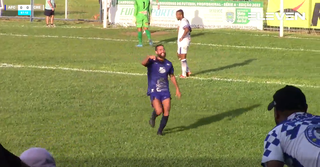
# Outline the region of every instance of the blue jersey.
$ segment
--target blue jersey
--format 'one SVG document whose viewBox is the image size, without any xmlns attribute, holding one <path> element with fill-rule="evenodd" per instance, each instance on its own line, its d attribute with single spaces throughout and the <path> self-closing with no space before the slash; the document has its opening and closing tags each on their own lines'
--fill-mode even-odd
<svg viewBox="0 0 320 167">
<path fill-rule="evenodd" d="M 297 112 L 289 116 L 287 120 L 278 125 L 273 129 L 269 132 L 264 142 L 264 151 L 262 159 L 262 166 L 264 166 L 266 162 L 274 160 L 283 162 L 290 167 L 319 167 L 320 161 L 320 116 L 316 116 L 311 114 L 301 112 Z"/>
<path fill-rule="evenodd" d="M 152 93 L 168 93 L 170 94 L 168 77 L 169 77 L 170 74 L 174 74 L 174 69 L 172 63 L 166 59 L 162 62 L 156 59 L 156 60 L 149 59 L 147 68 L 148 72 L 148 88 L 147 95 L 149 95 Z"/>
</svg>

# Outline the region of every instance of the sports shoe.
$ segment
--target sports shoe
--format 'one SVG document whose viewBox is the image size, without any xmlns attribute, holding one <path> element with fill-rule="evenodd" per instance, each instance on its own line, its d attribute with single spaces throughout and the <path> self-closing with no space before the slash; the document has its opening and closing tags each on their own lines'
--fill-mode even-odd
<svg viewBox="0 0 320 167">
<path fill-rule="evenodd" d="M 138 44 L 137 47 L 143 47 L 143 45 L 142 44 Z"/>
<path fill-rule="evenodd" d="M 153 43 L 151 39 L 149 41 L 149 45 L 152 46 L 153 46 Z"/>
<path fill-rule="evenodd" d="M 154 120 L 151 118 L 150 117 L 149 123 L 152 128 L 156 127 L 155 126 L 155 120 Z"/>
<path fill-rule="evenodd" d="M 51 24 L 51 27 L 55 27 L 55 24 Z"/>
<path fill-rule="evenodd" d="M 180 75 L 180 78 L 187 78 L 187 76 Z"/>
<path fill-rule="evenodd" d="M 186 76 L 189 77 L 190 77 L 192 73 L 191 72 L 187 72 Z"/>
<path fill-rule="evenodd" d="M 159 131 L 158 130 L 157 135 L 163 136 L 163 133 Z"/>
</svg>

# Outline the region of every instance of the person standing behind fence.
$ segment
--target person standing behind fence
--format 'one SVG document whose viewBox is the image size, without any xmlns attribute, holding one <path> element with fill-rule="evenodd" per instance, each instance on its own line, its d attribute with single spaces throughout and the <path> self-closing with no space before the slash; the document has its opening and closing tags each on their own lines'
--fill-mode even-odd
<svg viewBox="0 0 320 167">
<path fill-rule="evenodd" d="M 46 17 L 46 21 L 47 27 L 55 27 L 54 22 L 54 12 L 56 7 L 55 0 L 46 0 L 45 11 L 44 13 Z M 50 26 L 49 24 L 49 18 L 51 22 Z"/>
<path fill-rule="evenodd" d="M 108 25 L 110 21 L 109 20 L 109 12 L 112 2 L 112 0 L 102 0 L 102 1 L 102 3 L 101 2 L 101 1 L 101 0 L 99 0 L 99 5 L 101 3 L 101 5 L 102 5 L 101 10 L 102 12 L 100 13 L 102 13 L 101 20 L 103 20 L 104 11 L 105 3 L 108 3 L 106 4 L 107 8 L 107 14 L 106 12 L 107 20 Z M 100 15 L 100 14 L 96 14 L 95 16 L 94 14 L 94 19 L 97 20 Z"/>
</svg>

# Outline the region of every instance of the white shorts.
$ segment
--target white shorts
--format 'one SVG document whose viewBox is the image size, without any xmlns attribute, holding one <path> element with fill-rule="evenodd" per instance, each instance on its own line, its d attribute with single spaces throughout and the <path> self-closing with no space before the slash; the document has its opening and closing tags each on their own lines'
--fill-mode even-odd
<svg viewBox="0 0 320 167">
<path fill-rule="evenodd" d="M 177 53 L 180 54 L 187 54 L 188 49 L 190 44 L 190 40 L 184 40 L 180 42 L 178 40 L 178 46 Z"/>
</svg>

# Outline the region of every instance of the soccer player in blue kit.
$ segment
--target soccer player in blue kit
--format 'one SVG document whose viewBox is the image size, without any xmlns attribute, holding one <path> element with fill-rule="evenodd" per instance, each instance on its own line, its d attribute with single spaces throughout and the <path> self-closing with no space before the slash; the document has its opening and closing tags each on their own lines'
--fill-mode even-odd
<svg viewBox="0 0 320 167">
<path fill-rule="evenodd" d="M 168 121 L 169 114 L 171 106 L 171 96 L 169 88 L 169 83 L 168 78 L 169 76 L 176 89 L 176 95 L 179 99 L 181 95 L 178 84 L 174 75 L 174 68 L 171 62 L 166 59 L 166 53 L 165 49 L 163 45 L 160 44 L 155 47 L 155 52 L 157 56 L 149 56 L 142 61 L 143 66 L 147 67 L 148 73 L 148 88 L 147 95 L 150 96 L 151 103 L 154 110 L 151 117 L 149 121 L 150 126 L 154 128 L 156 117 L 163 113 L 163 114 L 157 134 L 159 135 L 163 135 L 163 131 Z"/>
</svg>

